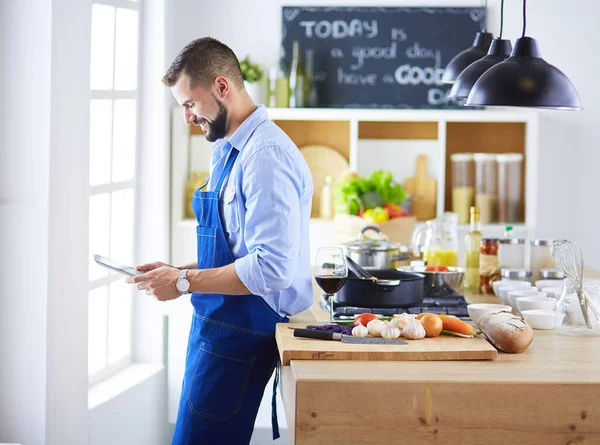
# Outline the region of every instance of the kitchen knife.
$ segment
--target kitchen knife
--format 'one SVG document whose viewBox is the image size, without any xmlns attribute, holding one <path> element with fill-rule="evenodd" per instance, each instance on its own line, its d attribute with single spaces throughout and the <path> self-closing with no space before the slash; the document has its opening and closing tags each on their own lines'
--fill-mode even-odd
<svg viewBox="0 0 600 445">
<path fill-rule="evenodd" d="M 361 344 L 379 344 L 402 345 L 408 344 L 408 342 L 402 340 L 367 337 L 358 337 L 327 331 L 321 331 L 296 328 L 294 331 L 294 337 L 309 338 L 327 340 L 340 340 L 344 343 Z"/>
</svg>

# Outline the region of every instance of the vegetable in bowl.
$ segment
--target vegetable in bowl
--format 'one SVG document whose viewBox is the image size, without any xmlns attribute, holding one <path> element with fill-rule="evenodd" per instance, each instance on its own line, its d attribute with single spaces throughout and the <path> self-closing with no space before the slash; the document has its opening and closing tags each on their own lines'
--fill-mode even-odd
<svg viewBox="0 0 600 445">
<path fill-rule="evenodd" d="M 369 178 L 359 176 L 355 173 L 351 173 L 338 180 L 335 186 L 335 193 L 334 202 L 336 212 L 359 216 L 362 216 L 365 211 L 372 209 L 381 209 L 386 211 L 391 219 L 396 216 L 405 216 L 409 213 L 401 210 L 400 206 L 402 206 L 407 197 L 404 187 L 400 184 L 395 184 L 391 172 L 384 170 L 375 171 Z"/>
</svg>

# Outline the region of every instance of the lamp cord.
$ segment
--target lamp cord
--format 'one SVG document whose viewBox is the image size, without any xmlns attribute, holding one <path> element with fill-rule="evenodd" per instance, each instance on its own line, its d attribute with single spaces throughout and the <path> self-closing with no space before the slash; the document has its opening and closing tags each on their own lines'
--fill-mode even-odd
<svg viewBox="0 0 600 445">
<path fill-rule="evenodd" d="M 503 20 L 504 4 L 504 0 L 501 0 L 501 13 L 500 28 L 499 39 L 502 39 L 503 29 Z"/>
<path fill-rule="evenodd" d="M 522 37 L 525 37 L 526 31 L 526 0 L 523 0 L 523 26 Z"/>
<path fill-rule="evenodd" d="M 488 0 L 485 0 L 484 4 L 485 16 L 483 30 L 484 33 L 488 32 L 487 31 L 487 18 L 488 4 Z"/>
</svg>

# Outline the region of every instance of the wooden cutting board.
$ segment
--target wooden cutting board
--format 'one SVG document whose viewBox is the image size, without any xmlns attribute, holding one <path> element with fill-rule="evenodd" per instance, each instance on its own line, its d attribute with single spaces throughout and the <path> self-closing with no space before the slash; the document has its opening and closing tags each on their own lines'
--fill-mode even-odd
<svg viewBox="0 0 600 445">
<path fill-rule="evenodd" d="M 306 328 L 305 324 L 289 323 L 279 323 L 276 328 L 276 338 L 282 364 L 288 366 L 291 360 L 345 360 L 368 361 L 407 361 L 458 360 L 493 360 L 497 358 L 497 350 L 483 338 L 464 338 L 441 335 L 435 338 L 427 338 L 419 340 L 408 340 L 408 345 L 364 344 L 350 344 L 339 341 L 317 340 L 293 337 L 293 328 Z"/>
<path fill-rule="evenodd" d="M 437 181 L 427 176 L 427 155 L 418 155 L 416 163 L 416 174 L 413 178 L 408 178 L 405 182 L 406 191 L 413 197 L 412 208 L 412 212 L 419 221 L 424 221 L 432 219 L 436 217 L 436 203 Z"/>
</svg>

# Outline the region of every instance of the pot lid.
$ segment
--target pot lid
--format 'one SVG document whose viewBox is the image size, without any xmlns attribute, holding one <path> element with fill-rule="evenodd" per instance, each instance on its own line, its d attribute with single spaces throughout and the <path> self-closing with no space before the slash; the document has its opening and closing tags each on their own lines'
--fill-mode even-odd
<svg viewBox="0 0 600 445">
<path fill-rule="evenodd" d="M 401 246 L 384 238 L 379 228 L 375 226 L 365 226 L 360 232 L 357 240 L 345 244 L 343 245 L 351 251 L 362 251 L 366 250 L 371 251 L 381 251 L 398 250 Z M 369 231 L 374 231 L 379 238 L 375 239 L 366 238 L 365 233 Z"/>
<path fill-rule="evenodd" d="M 362 239 L 343 244 L 343 245 L 351 251 L 362 251 L 366 250 L 373 251 L 381 251 L 398 250 L 400 246 L 394 243 L 384 239 Z"/>
</svg>

